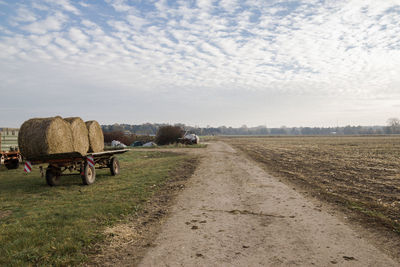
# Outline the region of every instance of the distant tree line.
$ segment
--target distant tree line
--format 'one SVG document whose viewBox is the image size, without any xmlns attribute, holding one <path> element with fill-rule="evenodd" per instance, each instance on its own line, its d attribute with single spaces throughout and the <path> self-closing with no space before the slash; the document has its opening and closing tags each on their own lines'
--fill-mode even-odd
<svg viewBox="0 0 400 267">
<path fill-rule="evenodd" d="M 103 132 L 122 132 L 134 134 L 139 135 L 151 135 L 155 136 L 159 127 L 167 125 L 168 124 L 157 124 L 147 123 L 138 125 L 122 124 L 118 124 L 116 123 L 112 125 L 102 125 Z"/>
<path fill-rule="evenodd" d="M 115 140 L 119 141 L 126 145 L 130 145 L 136 141 L 140 141 L 144 143 L 151 142 L 149 141 L 154 141 L 155 138 L 153 136 L 145 135 L 139 135 L 122 131 L 106 131 L 108 132 L 104 132 L 104 142 L 107 144 L 111 144 L 112 141 Z"/>
<path fill-rule="evenodd" d="M 219 126 L 221 127 L 195 127 L 182 124 L 174 124 L 174 126 L 179 126 L 188 131 L 202 136 L 209 135 L 369 135 L 392 134 L 400 134 L 400 120 L 396 118 L 390 118 L 387 122 L 387 126 L 356 126 L 334 127 L 288 127 L 282 126 L 278 128 L 269 128 L 265 126 L 249 127 L 245 125 L 237 128 L 233 127 Z M 155 136 L 159 128 L 168 124 L 147 123 L 138 125 L 123 124 L 103 125 L 102 127 L 104 133 L 118 132 L 119 135 L 135 135 L 139 136 L 144 135 L 151 136 Z M 137 139 L 132 136 L 132 139 Z"/>
</svg>

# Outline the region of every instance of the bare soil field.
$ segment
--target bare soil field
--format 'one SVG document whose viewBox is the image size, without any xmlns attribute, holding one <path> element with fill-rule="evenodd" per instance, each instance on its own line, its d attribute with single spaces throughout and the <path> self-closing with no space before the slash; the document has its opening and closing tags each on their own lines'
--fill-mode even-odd
<svg viewBox="0 0 400 267">
<path fill-rule="evenodd" d="M 383 226 L 393 232 L 400 234 L 400 137 L 377 136 L 375 137 L 274 137 L 230 138 L 224 139 L 229 143 L 261 164 L 264 169 L 285 181 L 298 185 L 309 190 L 311 195 L 338 205 L 345 208 L 353 214 L 353 219 L 360 220 L 373 228 Z"/>
</svg>

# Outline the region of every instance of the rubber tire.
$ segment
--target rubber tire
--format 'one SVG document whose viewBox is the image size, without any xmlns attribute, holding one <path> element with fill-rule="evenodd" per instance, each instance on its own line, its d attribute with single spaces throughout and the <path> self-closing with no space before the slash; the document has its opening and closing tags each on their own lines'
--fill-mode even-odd
<svg viewBox="0 0 400 267">
<path fill-rule="evenodd" d="M 109 165 L 110 171 L 112 176 L 115 176 L 119 174 L 120 172 L 120 167 L 118 159 L 116 157 L 112 157 L 110 161 L 110 167 Z"/>
<path fill-rule="evenodd" d="M 90 185 L 94 183 L 96 178 L 96 175 L 95 168 L 89 165 L 90 164 L 85 164 L 83 175 L 81 175 L 82 181 L 84 185 Z"/>
<path fill-rule="evenodd" d="M 14 160 L 12 161 L 8 164 L 4 165 L 8 168 L 7 169 L 11 170 L 12 169 L 18 169 L 19 167 L 19 160 Z"/>
<path fill-rule="evenodd" d="M 51 168 L 47 168 L 49 169 L 46 169 L 46 181 L 49 186 L 56 186 L 60 184 L 60 175 L 57 175 L 57 171 Z"/>
</svg>

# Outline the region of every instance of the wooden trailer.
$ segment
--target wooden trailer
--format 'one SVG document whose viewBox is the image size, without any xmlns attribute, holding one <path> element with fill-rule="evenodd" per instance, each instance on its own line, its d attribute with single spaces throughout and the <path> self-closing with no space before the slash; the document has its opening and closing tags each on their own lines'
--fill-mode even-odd
<svg viewBox="0 0 400 267">
<path fill-rule="evenodd" d="M 48 165 L 45 171 L 41 165 L 40 168 L 42 175 L 42 177 L 45 176 L 47 184 L 51 186 L 59 185 L 61 176 L 77 175 L 73 171 L 78 171 L 81 176 L 83 184 L 88 185 L 95 183 L 96 173 L 96 169 L 109 168 L 112 176 L 118 175 L 120 171 L 119 161 L 115 155 L 127 152 L 130 149 L 122 149 L 120 150 L 114 150 L 95 153 L 90 153 L 84 156 L 78 152 L 55 154 L 41 156 L 36 158 L 28 159 L 25 164 L 25 172 L 30 172 L 32 168 L 32 165 L 37 165 L 48 164 Z M 69 174 L 65 172 L 69 170 Z"/>
</svg>

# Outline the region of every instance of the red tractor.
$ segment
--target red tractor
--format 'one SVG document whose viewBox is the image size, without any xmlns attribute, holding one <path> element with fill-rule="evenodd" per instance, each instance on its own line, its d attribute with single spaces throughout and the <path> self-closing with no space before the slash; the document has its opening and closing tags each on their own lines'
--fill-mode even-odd
<svg viewBox="0 0 400 267">
<path fill-rule="evenodd" d="M 17 169 L 22 159 L 20 152 L 18 148 L 18 129 L 4 128 L 0 128 L 0 165 L 4 165 L 8 169 Z"/>
</svg>

